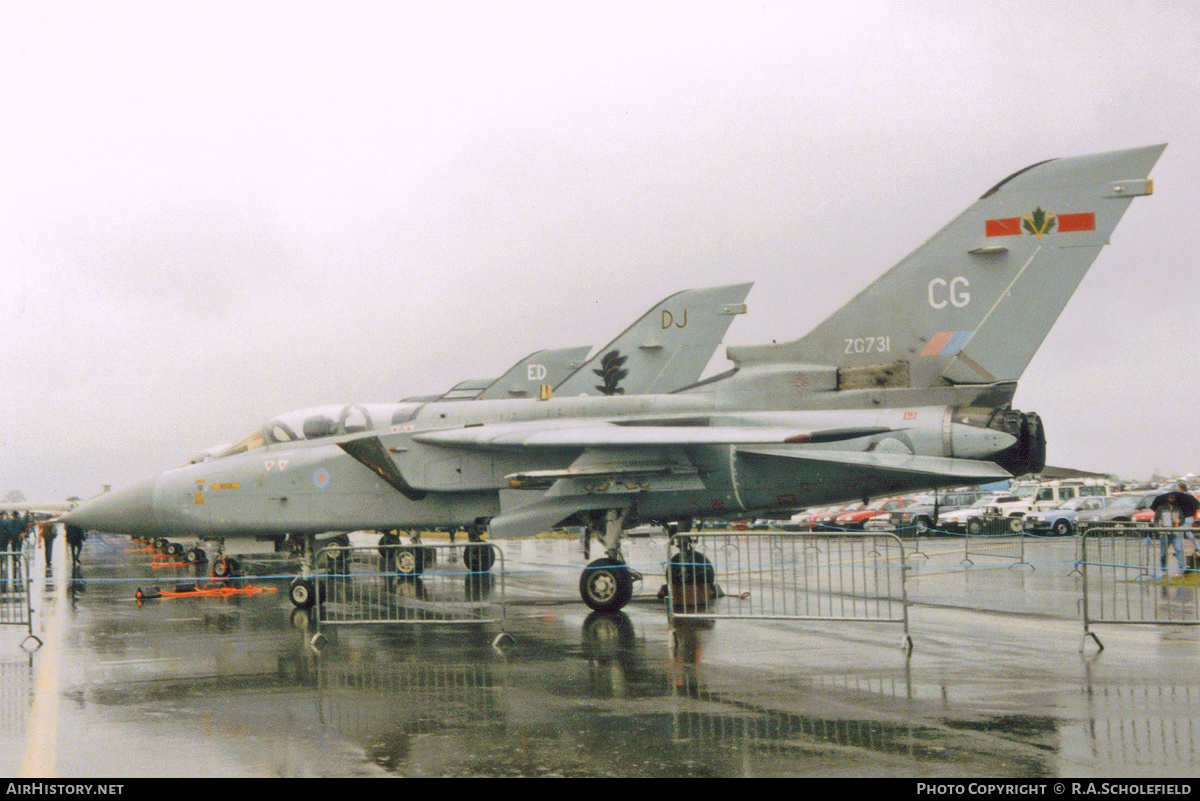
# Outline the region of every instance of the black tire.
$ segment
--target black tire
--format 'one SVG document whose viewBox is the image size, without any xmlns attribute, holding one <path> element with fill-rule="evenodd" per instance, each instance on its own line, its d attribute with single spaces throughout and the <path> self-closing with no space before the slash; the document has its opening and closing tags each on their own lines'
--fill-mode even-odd
<svg viewBox="0 0 1200 801">
<path fill-rule="evenodd" d="M 463 551 L 463 563 L 472 572 L 488 572 L 495 563 L 495 554 L 491 546 L 486 544 L 466 545 Z"/>
<path fill-rule="evenodd" d="M 672 556 L 668 565 L 667 574 L 667 581 L 679 585 L 696 585 L 710 588 L 715 585 L 715 569 L 709 560 L 701 553 L 693 550 L 689 553 L 680 552 Z"/>
<path fill-rule="evenodd" d="M 423 572 L 425 565 L 425 549 L 412 547 L 404 547 L 393 550 L 394 571 L 401 576 L 416 576 Z"/>
<path fill-rule="evenodd" d="M 1069 536 L 1072 532 L 1072 526 L 1069 520 L 1063 519 L 1058 519 L 1053 526 L 1053 531 L 1056 536 Z"/>
<path fill-rule="evenodd" d="M 289 598 L 293 604 L 298 609 L 309 609 L 315 604 L 315 588 L 311 578 L 299 577 L 293 580 L 289 588 Z"/>
<path fill-rule="evenodd" d="M 917 518 L 914 524 L 915 530 L 919 533 L 926 533 L 933 527 L 931 519 L 923 516 Z"/>
<path fill-rule="evenodd" d="M 605 612 L 617 612 L 626 605 L 632 597 L 633 589 L 632 577 L 628 568 L 624 563 L 614 559 L 602 558 L 592 562 L 582 572 L 579 584 L 581 598 L 587 606 L 596 611 Z"/>
<path fill-rule="evenodd" d="M 966 524 L 966 532 L 970 535 L 977 536 L 982 533 L 983 523 L 981 519 L 977 518 L 970 518 Z"/>
<path fill-rule="evenodd" d="M 1024 527 L 1023 524 L 1024 522 L 1022 517 L 1018 516 L 1010 516 L 1008 519 L 1008 528 L 1011 533 L 1021 533 Z"/>
<path fill-rule="evenodd" d="M 222 555 L 215 560 L 212 565 L 212 575 L 217 578 L 226 578 L 232 575 L 236 563 L 232 560 Z"/>
<path fill-rule="evenodd" d="M 179 543 L 168 543 L 166 547 L 166 553 L 171 556 L 181 556 L 184 552 L 183 546 Z"/>
<path fill-rule="evenodd" d="M 186 561 L 191 564 L 201 564 L 207 561 L 206 553 L 201 549 L 197 548 L 193 548 L 188 550 L 185 556 Z"/>
<path fill-rule="evenodd" d="M 165 538 L 155 538 L 152 543 L 152 547 L 159 551 L 165 551 L 169 543 Z"/>
</svg>

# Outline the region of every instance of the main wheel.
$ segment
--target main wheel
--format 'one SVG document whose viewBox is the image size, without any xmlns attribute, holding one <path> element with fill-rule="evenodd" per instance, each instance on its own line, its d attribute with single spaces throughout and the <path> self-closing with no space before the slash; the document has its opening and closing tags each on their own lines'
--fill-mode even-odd
<svg viewBox="0 0 1200 801">
<path fill-rule="evenodd" d="M 491 546 L 486 544 L 476 544 L 466 546 L 463 551 L 463 563 L 472 572 L 488 572 L 495 563 L 495 554 Z"/>
<path fill-rule="evenodd" d="M 402 576 L 414 576 L 420 574 L 424 568 L 425 558 L 424 550 L 420 548 L 404 547 L 394 550 L 395 572 Z"/>
<path fill-rule="evenodd" d="M 226 578 L 231 576 L 238 572 L 240 568 L 239 563 L 233 558 L 222 555 L 215 560 L 212 565 L 212 573 L 214 577 L 221 578 Z"/>
<path fill-rule="evenodd" d="M 315 604 L 315 592 L 312 578 L 298 577 L 292 581 L 289 590 L 289 597 L 294 606 L 300 609 L 309 609 Z"/>
<path fill-rule="evenodd" d="M 207 561 L 206 553 L 201 548 L 193 548 L 187 551 L 185 558 L 186 561 L 191 564 L 199 564 Z"/>
<path fill-rule="evenodd" d="M 928 532 L 932 527 L 932 522 L 928 517 L 920 516 L 915 522 L 915 528 L 917 532 L 923 534 Z"/>
<path fill-rule="evenodd" d="M 968 534 L 976 536 L 982 533 L 983 524 L 981 519 L 977 518 L 972 518 L 967 521 L 966 527 L 966 531 Z"/>
<path fill-rule="evenodd" d="M 604 612 L 614 612 L 624 607 L 632 597 L 633 583 L 629 569 L 624 563 L 614 559 L 603 558 L 594 561 L 585 568 L 581 576 L 579 585 L 581 597 L 585 604 L 594 610 Z"/>
<path fill-rule="evenodd" d="M 1072 530 L 1072 526 L 1069 520 L 1063 519 L 1055 521 L 1053 528 L 1054 533 L 1059 536 L 1066 536 L 1071 534 Z"/>
<path fill-rule="evenodd" d="M 1011 533 L 1020 533 L 1023 531 L 1024 523 L 1023 518 L 1019 516 L 1009 516 L 1008 528 Z"/>
<path fill-rule="evenodd" d="M 179 543 L 168 543 L 165 550 L 168 555 L 177 557 L 182 555 L 184 551 L 183 546 Z"/>
</svg>

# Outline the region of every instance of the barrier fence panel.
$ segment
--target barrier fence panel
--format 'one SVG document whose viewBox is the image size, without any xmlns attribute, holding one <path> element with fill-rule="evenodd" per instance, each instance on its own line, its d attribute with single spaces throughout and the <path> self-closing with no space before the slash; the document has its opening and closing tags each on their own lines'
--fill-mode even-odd
<svg viewBox="0 0 1200 801">
<path fill-rule="evenodd" d="M 27 631 L 27 638 L 22 644 L 23 648 L 32 641 L 36 643 L 35 648 L 41 645 L 42 641 L 32 633 L 32 613 L 31 596 L 32 578 L 30 572 L 28 559 L 22 550 L 2 550 L 0 554 L 0 625 L 24 626 Z"/>
<path fill-rule="evenodd" d="M 505 616 L 505 577 L 503 552 L 493 543 L 428 544 L 328 547 L 318 550 L 316 562 L 320 570 L 315 577 L 315 621 L 320 625 L 345 624 L 427 623 L 440 624 L 489 623 L 502 622 Z"/>
<path fill-rule="evenodd" d="M 1076 524 L 1075 541 L 1075 553 L 1073 567 L 1067 576 L 1082 576 L 1081 566 L 1083 561 L 1082 548 L 1082 536 L 1088 531 L 1094 529 L 1124 529 L 1135 528 L 1140 529 L 1147 528 L 1150 524 L 1121 521 L 1103 522 L 1099 523 L 1085 521 L 1081 521 Z"/>
<path fill-rule="evenodd" d="M 904 545 L 893 533 L 851 533 L 715 532 L 681 535 L 667 545 L 666 575 L 668 614 L 671 619 L 739 619 L 893 623 L 903 625 L 905 648 L 911 650 L 905 580 Z"/>
<path fill-rule="evenodd" d="M 1200 572 L 1185 561 L 1186 546 L 1195 530 L 1179 528 L 1091 528 L 1081 536 L 1082 608 L 1084 627 L 1083 645 L 1090 636 L 1102 650 L 1103 645 L 1090 626 L 1095 623 L 1118 624 L 1200 625 Z"/>
<path fill-rule="evenodd" d="M 960 564 L 973 565 L 972 555 L 1015 559 L 1014 564 L 1010 567 L 1025 566 L 1035 569 L 1025 558 L 1025 538 L 1022 517 L 997 516 L 989 515 L 969 518 L 965 524 L 964 547 L 964 557 Z"/>
</svg>

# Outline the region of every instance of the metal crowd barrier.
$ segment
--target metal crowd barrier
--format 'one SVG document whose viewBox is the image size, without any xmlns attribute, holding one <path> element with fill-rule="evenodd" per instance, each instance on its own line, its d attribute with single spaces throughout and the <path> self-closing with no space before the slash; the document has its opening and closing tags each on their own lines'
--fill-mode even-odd
<svg viewBox="0 0 1200 801">
<path fill-rule="evenodd" d="M 28 720 L 34 699 L 34 674 L 32 662 L 32 654 L 28 654 L 20 661 L 8 661 L 0 662 L 0 734 L 10 743 L 21 743 L 26 733 Z"/>
<path fill-rule="evenodd" d="M 1195 776 L 1200 762 L 1200 689 L 1186 684 L 1141 684 L 1106 682 L 1093 685 L 1089 679 L 1086 696 L 1087 702 L 1079 730 L 1087 737 L 1081 742 L 1076 738 L 1063 738 L 1064 744 L 1076 739 L 1076 748 L 1083 752 L 1076 758 L 1080 761 L 1091 760 L 1108 768 L 1114 773 L 1128 773 L 1127 767 L 1170 769 L 1173 773 L 1187 768 Z M 1074 756 L 1068 748 L 1061 748 L 1061 755 L 1068 763 Z"/>
<path fill-rule="evenodd" d="M 42 640 L 32 633 L 32 613 L 31 596 L 32 578 L 29 567 L 29 560 L 22 550 L 2 550 L 0 554 L 0 625 L 25 626 L 28 635 L 21 644 L 24 649 L 31 641 L 35 643 L 34 650 L 42 645 Z"/>
<path fill-rule="evenodd" d="M 1200 625 L 1200 570 L 1188 567 L 1180 568 L 1175 558 L 1174 541 L 1178 538 L 1181 553 L 1188 534 L 1195 534 L 1195 529 L 1177 528 L 1090 528 L 1080 537 L 1080 565 L 1082 572 L 1082 610 L 1084 629 L 1081 652 L 1090 636 L 1102 650 L 1103 644 L 1092 629 L 1092 624 L 1127 624 Z"/>
<path fill-rule="evenodd" d="M 1149 527 L 1148 523 L 1117 521 L 1100 523 L 1090 522 L 1078 522 L 1074 536 L 1075 542 L 1075 552 L 1072 570 L 1066 575 L 1071 576 L 1083 576 L 1080 567 L 1083 560 L 1082 551 L 1082 535 L 1091 529 L 1127 529 L 1132 528 L 1143 529 Z"/>
<path fill-rule="evenodd" d="M 911 653 L 903 544 L 894 533 L 862 533 L 704 532 L 680 535 L 667 545 L 666 580 L 668 619 L 736 619 L 892 623 L 903 625 L 905 648 Z"/>
<path fill-rule="evenodd" d="M 314 579 L 315 601 L 313 620 L 319 625 L 364 624 L 477 624 L 502 622 L 505 617 L 505 576 L 503 552 L 493 543 L 463 543 L 459 544 L 404 544 L 369 546 L 328 546 L 317 552 L 316 563 L 320 570 Z M 468 553 L 476 569 L 469 569 L 464 563 L 464 553 Z"/>
<path fill-rule="evenodd" d="M 1018 517 L 988 515 L 968 518 L 965 525 L 964 544 L 964 557 L 960 564 L 965 565 L 974 565 L 971 555 L 1009 558 L 1016 560 L 1010 567 L 1025 566 L 1037 569 L 1025 559 L 1025 537 L 1022 518 Z M 981 550 L 980 539 L 985 538 L 989 546 Z"/>
</svg>

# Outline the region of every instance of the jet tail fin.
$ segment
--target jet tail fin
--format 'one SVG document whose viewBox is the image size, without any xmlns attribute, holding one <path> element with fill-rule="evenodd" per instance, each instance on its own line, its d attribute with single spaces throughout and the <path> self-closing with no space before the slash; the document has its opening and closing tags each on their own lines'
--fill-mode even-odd
<svg viewBox="0 0 1200 801">
<path fill-rule="evenodd" d="M 679 292 L 661 301 L 555 388 L 554 394 L 559 396 L 669 393 L 693 383 L 700 377 L 736 315 L 745 312 L 744 300 L 753 284 L 741 284 Z"/>
<path fill-rule="evenodd" d="M 983 195 L 978 201 L 807 335 L 795 341 L 775 345 L 729 348 L 728 356 L 741 367 L 787 363 L 838 367 L 838 389 L 858 383 L 919 388 L 965 383 L 982 384 L 1018 379 L 1135 196 L 1153 193 L 1148 174 L 1167 145 L 1154 146 L 1041 162 L 1010 176 Z"/>
<path fill-rule="evenodd" d="M 538 351 L 522 359 L 492 383 L 477 396 L 479 400 L 525 398 L 537 398 L 542 385 L 555 386 L 582 365 L 591 349 L 589 345 L 580 347 Z"/>
</svg>

